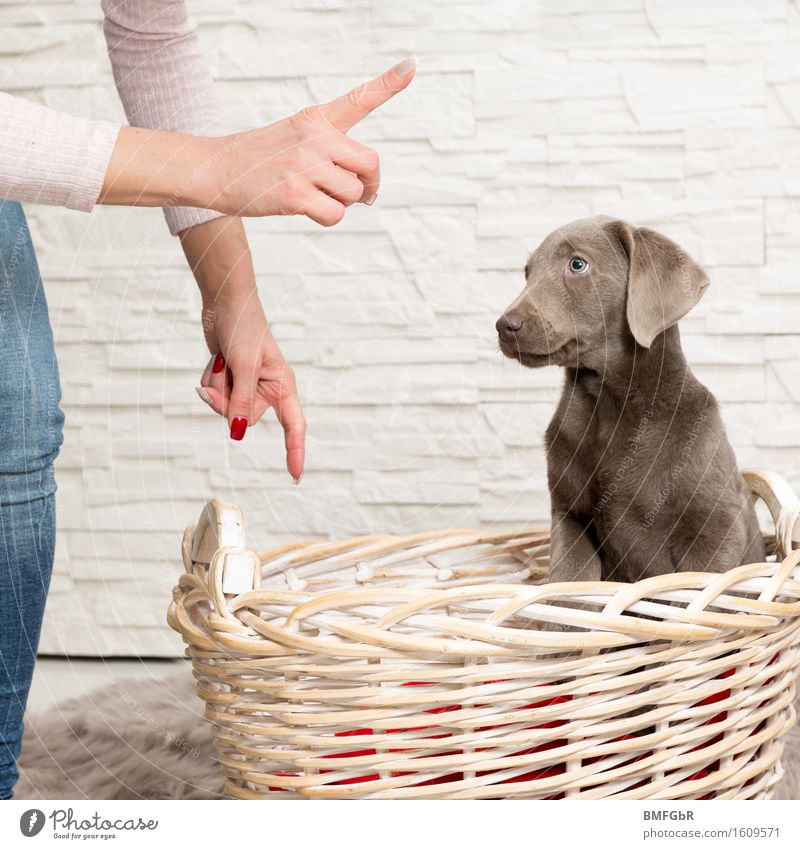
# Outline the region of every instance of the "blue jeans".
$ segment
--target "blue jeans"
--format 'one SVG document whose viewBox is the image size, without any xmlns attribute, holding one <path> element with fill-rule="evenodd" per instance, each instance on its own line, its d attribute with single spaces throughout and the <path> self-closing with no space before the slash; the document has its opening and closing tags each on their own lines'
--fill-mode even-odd
<svg viewBox="0 0 800 849">
<path fill-rule="evenodd" d="M 55 484 L 53 465 L 62 441 L 63 415 L 59 408 L 60 385 L 45 295 L 25 216 L 19 203 L 0 200 L 0 431 L 0 799 L 9 799 L 18 776 L 16 761 L 20 753 L 24 711 L 32 677 L 46 597 L 52 571 L 55 537 Z"/>
</svg>

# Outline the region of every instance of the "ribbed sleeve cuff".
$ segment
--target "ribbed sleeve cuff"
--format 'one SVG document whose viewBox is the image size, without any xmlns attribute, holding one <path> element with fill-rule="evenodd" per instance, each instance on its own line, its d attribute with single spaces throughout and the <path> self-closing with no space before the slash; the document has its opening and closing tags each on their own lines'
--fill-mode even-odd
<svg viewBox="0 0 800 849">
<path fill-rule="evenodd" d="M 83 169 L 79 170 L 79 163 L 74 164 L 78 175 L 74 187 L 65 206 L 71 209 L 88 212 L 92 210 L 101 192 L 105 176 L 121 126 L 107 121 L 89 121 L 85 137 L 85 157 L 83 163 Z"/>
</svg>

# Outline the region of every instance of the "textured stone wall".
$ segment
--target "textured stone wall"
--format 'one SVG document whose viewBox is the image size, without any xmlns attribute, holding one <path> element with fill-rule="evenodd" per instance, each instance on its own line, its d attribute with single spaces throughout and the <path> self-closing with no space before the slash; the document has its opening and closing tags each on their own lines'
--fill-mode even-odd
<svg viewBox="0 0 800 849">
<path fill-rule="evenodd" d="M 409 532 L 448 526 L 508 527 L 548 520 L 542 434 L 561 384 L 558 370 L 526 371 L 498 354 L 493 326 L 499 311 L 519 292 L 526 253 L 556 224 L 601 211 L 660 228 L 705 264 L 713 278 L 709 293 L 684 324 L 685 347 L 698 375 L 716 392 L 742 465 L 781 469 L 798 485 L 800 374 L 800 17 L 795 3 L 661 0 L 538 3 L 503 0 L 434 0 L 189 2 L 219 88 L 228 132 L 271 121 L 311 102 L 329 98 L 413 52 L 420 58 L 418 77 L 409 91 L 363 123 L 353 135 L 382 152 L 384 181 L 376 206 L 354 208 L 340 226 L 326 232 L 302 219 L 248 222 L 263 299 L 288 359 L 295 365 L 309 423 L 309 455 L 304 482 L 295 488 L 284 471 L 281 433 L 270 419 L 238 445 L 193 393 L 206 355 L 199 333 L 198 300 L 177 243 L 169 237 L 158 210 L 99 209 L 91 215 L 29 207 L 59 347 L 68 430 L 61 460 L 58 559 L 41 649 L 55 654 L 179 654 L 180 642 L 164 625 L 165 608 L 178 571 L 181 530 L 213 495 L 243 504 L 251 542 L 263 548 L 293 538 L 339 537 L 369 531 Z M 120 119 L 95 1 L 17 3 L 0 1 L 0 83 L 3 89 L 79 114 Z"/>
</svg>

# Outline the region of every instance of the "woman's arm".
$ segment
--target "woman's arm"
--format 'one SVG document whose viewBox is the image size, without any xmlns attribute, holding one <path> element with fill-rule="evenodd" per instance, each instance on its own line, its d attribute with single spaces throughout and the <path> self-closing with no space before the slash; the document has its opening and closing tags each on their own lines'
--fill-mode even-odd
<svg viewBox="0 0 800 849">
<path fill-rule="evenodd" d="M 194 28 L 189 22 L 183 0 L 102 0 L 105 34 L 116 86 L 131 127 L 125 129 L 126 138 L 118 141 L 118 154 L 122 157 L 123 171 L 112 180 L 116 189 L 115 202 L 163 206 L 170 232 L 178 235 L 202 295 L 202 329 L 213 360 L 206 368 L 197 393 L 219 414 L 229 419 L 231 438 L 242 438 L 248 425 L 254 424 L 271 405 L 286 430 L 287 466 L 294 479 L 299 479 L 303 472 L 305 424 L 292 373 L 270 331 L 258 297 L 250 252 L 242 222 L 211 209 L 193 208 L 212 206 L 201 193 L 195 198 L 191 188 L 197 177 L 214 164 L 210 136 L 219 135 L 215 94 L 207 60 L 201 56 Z M 215 372 L 212 365 L 217 354 L 224 358 L 226 366 Z"/>
<path fill-rule="evenodd" d="M 311 107 L 268 127 L 224 137 L 205 137 L 189 133 L 121 126 L 113 122 L 76 117 L 0 92 L 0 197 L 26 202 L 51 204 L 88 212 L 96 203 L 195 208 L 191 224 L 217 217 L 217 213 L 249 215 L 304 214 L 325 225 L 339 222 L 346 206 L 355 201 L 373 202 L 379 185 L 378 154 L 347 137 L 347 131 L 371 111 L 411 83 L 415 64 L 413 58 L 329 104 Z"/>
<path fill-rule="evenodd" d="M 134 2 L 103 0 L 104 29 L 116 85 L 131 126 L 123 130 L 117 141 L 100 200 L 104 203 L 162 206 L 172 234 L 180 234 L 182 246 L 200 289 L 203 302 L 203 329 L 212 358 L 203 375 L 197 392 L 215 411 L 228 418 L 231 438 L 240 439 L 271 405 L 285 430 L 288 470 L 297 481 L 303 472 L 305 422 L 297 394 L 294 377 L 271 333 L 256 291 L 255 277 L 244 228 L 238 218 L 222 217 L 213 207 L 237 213 L 240 209 L 220 207 L 226 159 L 237 154 L 242 138 L 228 141 L 208 138 L 218 132 L 212 79 L 199 51 L 194 29 L 188 22 L 184 0 L 138 0 Z M 290 141 L 274 132 L 259 153 L 261 157 L 285 148 Z M 365 188 L 353 174 L 346 174 L 351 185 L 357 184 L 359 200 Z M 215 371 L 213 363 L 220 354 L 226 365 Z M 336 202 L 326 197 L 329 207 Z"/>
<path fill-rule="evenodd" d="M 367 115 L 409 85 L 414 76 L 415 63 L 412 58 L 331 102 L 303 109 L 299 113 L 262 128 L 226 136 L 209 138 L 155 130 L 124 128 L 119 133 L 98 203 L 143 206 L 194 206 L 213 209 L 231 215 L 254 216 L 303 214 L 326 227 L 340 222 L 347 206 L 356 202 L 373 203 L 380 184 L 378 153 L 349 138 L 347 132 Z"/>
<path fill-rule="evenodd" d="M 201 55 L 194 26 L 188 19 L 185 0 L 102 0 L 104 31 L 116 86 L 130 125 L 134 127 L 152 128 L 201 137 L 219 135 L 217 100 L 207 58 Z M 174 235 L 186 228 L 218 216 L 214 210 L 173 207 L 164 210 L 169 228 Z"/>
<path fill-rule="evenodd" d="M 205 332 L 210 349 L 224 358 L 218 371 L 210 363 L 203 376 L 201 397 L 230 421 L 232 438 L 239 438 L 272 405 L 285 430 L 288 469 L 297 480 L 302 472 L 305 425 L 293 377 L 270 333 L 257 294 L 242 223 L 223 216 L 304 214 L 327 227 L 339 222 L 350 203 L 375 201 L 380 181 L 378 155 L 345 135 L 357 122 L 412 82 L 415 60 L 407 60 L 380 77 L 327 104 L 307 108 L 293 116 L 257 130 L 222 137 L 207 135 L 213 123 L 209 79 L 203 82 L 193 33 L 186 20 L 183 0 L 105 0 L 106 30 L 116 81 L 132 124 L 155 125 L 147 128 L 73 118 L 26 102 L 0 95 L 0 136 L 0 191 L 14 199 L 49 202 L 84 210 L 91 209 L 93 196 L 98 203 L 165 207 L 171 231 L 181 234 L 182 245 L 203 294 Z M 169 75 L 178 72 L 171 89 Z"/>
<path fill-rule="evenodd" d="M 378 154 L 345 136 L 349 128 L 412 81 L 415 62 L 410 59 L 375 80 L 322 107 L 306 109 L 288 119 L 254 131 L 221 138 L 212 138 L 217 132 L 215 93 L 206 62 L 201 57 L 194 29 L 188 20 L 185 0 L 101 0 L 105 16 L 104 30 L 117 87 L 132 127 L 121 130 L 99 202 L 164 207 L 172 233 L 215 216 L 211 210 L 236 215 L 305 214 L 325 226 L 339 222 L 347 205 L 357 201 L 371 202 L 378 190 Z"/>
<path fill-rule="evenodd" d="M 184 0 L 102 0 L 106 12 L 105 31 L 117 86 L 131 124 L 190 134 L 194 139 L 218 133 L 212 83 L 206 65 L 201 61 L 194 32 L 186 17 Z M 51 204 L 88 212 L 96 205 L 121 127 L 120 123 L 76 117 L 0 92 L 0 197 L 26 202 Z M 172 233 L 220 215 L 210 209 L 171 209 L 165 212 Z"/>
</svg>

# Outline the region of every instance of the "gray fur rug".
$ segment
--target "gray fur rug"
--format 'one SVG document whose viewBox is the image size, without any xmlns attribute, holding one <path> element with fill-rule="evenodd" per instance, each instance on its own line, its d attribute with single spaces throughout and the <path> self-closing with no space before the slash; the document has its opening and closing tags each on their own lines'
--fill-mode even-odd
<svg viewBox="0 0 800 849">
<path fill-rule="evenodd" d="M 20 765 L 21 774 L 14 794 L 17 799 L 82 799 L 101 800 L 134 799 L 214 799 L 222 797 L 222 784 L 214 754 L 210 726 L 204 717 L 204 706 L 195 694 L 193 678 L 188 671 L 165 679 L 118 680 L 86 695 L 63 703 L 27 720 Z"/>
<path fill-rule="evenodd" d="M 187 672 L 164 680 L 121 680 L 29 719 L 20 765 L 21 777 L 14 794 L 19 799 L 220 799 L 222 786 L 214 756 L 210 728 L 203 716 L 203 706 L 194 693 L 194 680 Z M 800 788 L 800 728 L 796 727 L 788 734 L 783 759 L 785 775 L 775 794 L 777 799 L 798 799 Z"/>
</svg>

